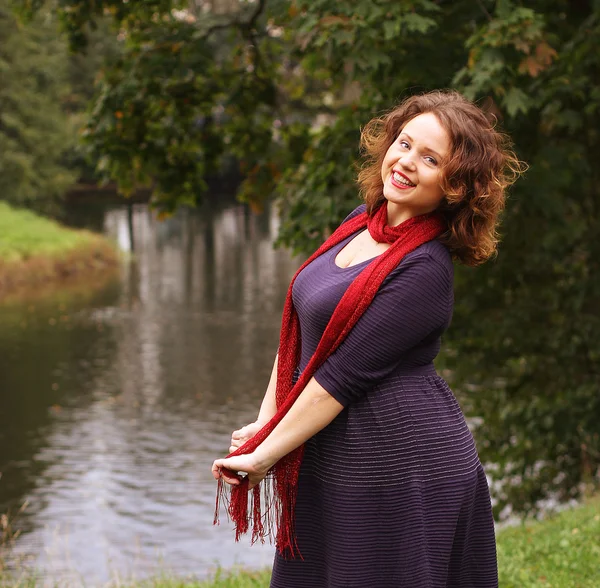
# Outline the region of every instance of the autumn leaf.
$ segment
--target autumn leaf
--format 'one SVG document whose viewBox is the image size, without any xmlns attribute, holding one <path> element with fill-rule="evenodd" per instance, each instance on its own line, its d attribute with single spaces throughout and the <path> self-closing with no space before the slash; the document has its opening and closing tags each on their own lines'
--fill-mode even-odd
<svg viewBox="0 0 600 588">
<path fill-rule="evenodd" d="M 345 17 L 333 15 L 322 17 L 319 22 L 326 27 L 337 25 L 344 25 L 348 24 L 350 20 L 349 17 Z"/>
<path fill-rule="evenodd" d="M 545 42 L 541 42 L 536 47 L 535 54 L 527 57 L 519 64 L 518 71 L 523 74 L 528 73 L 531 77 L 535 77 L 549 66 L 557 55 L 557 52 Z"/>
</svg>

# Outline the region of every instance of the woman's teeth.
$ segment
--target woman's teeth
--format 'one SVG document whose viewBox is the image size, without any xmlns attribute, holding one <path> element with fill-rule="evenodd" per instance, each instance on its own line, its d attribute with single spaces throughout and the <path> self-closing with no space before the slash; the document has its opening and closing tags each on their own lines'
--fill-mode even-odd
<svg viewBox="0 0 600 588">
<path fill-rule="evenodd" d="M 416 185 L 407 180 L 402 176 L 396 172 L 393 172 L 393 179 L 398 183 L 399 183 L 412 187 Z"/>
</svg>

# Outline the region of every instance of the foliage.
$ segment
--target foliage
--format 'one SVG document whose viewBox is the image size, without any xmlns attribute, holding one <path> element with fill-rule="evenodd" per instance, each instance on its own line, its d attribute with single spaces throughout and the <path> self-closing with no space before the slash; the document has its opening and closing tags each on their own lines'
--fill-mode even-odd
<svg viewBox="0 0 600 588">
<path fill-rule="evenodd" d="M 95 30 L 90 31 L 87 36 L 87 44 L 76 52 L 69 51 L 66 55 L 65 67 L 67 74 L 66 91 L 61 100 L 62 108 L 69 120 L 69 125 L 73 132 L 73 138 L 72 143 L 64 153 L 61 161 L 64 166 L 78 175 L 78 181 L 92 183 L 98 180 L 95 169 L 98 162 L 81 141 L 77 140 L 89 117 L 88 108 L 95 94 L 95 88 L 96 80 L 100 78 L 105 64 L 116 60 L 119 56 L 120 45 L 117 41 L 117 34 L 108 18 L 102 18 L 97 21 Z M 61 41 L 66 47 L 66 40 L 63 34 Z"/>
<path fill-rule="evenodd" d="M 529 511 L 545 496 L 570 497 L 595 478 L 600 462 L 600 440 L 597 424 L 600 419 L 600 315 L 596 310 L 600 297 L 600 199 L 599 195 L 600 61 L 600 3 L 596 0 L 481 1 L 385 0 L 294 0 L 217 1 L 190 4 L 165 0 L 135 2 L 59 0 L 59 10 L 74 47 L 83 44 L 88 26 L 107 13 L 119 28 L 123 52 L 106 70 L 85 135 L 90 150 L 101 157 L 102 169 L 127 192 L 139 182 L 155 182 L 155 204 L 166 211 L 199 199 L 205 174 L 219 169 L 226 157 L 234 157 L 245 177 L 239 194 L 257 208 L 274 187 L 284 213 L 279 242 L 308 252 L 358 201 L 353 180 L 359 127 L 407 94 L 440 87 L 454 86 L 482 104 L 513 137 L 519 155 L 531 165 L 529 175 L 516 186 L 505 216 L 504 241 L 499 258 L 476 270 L 462 269 L 457 273 L 455 321 L 449 335 L 452 352 L 446 358 L 467 413 L 483 416 L 483 426 L 477 432 L 482 461 L 497 464 L 497 476 L 506 479 L 496 513 L 506 504 Z"/>
<path fill-rule="evenodd" d="M 7 0 L 0 0 L 0 107 L 0 199 L 22 206 L 35 206 L 38 210 L 51 211 L 55 202 L 75 178 L 62 164 L 61 159 L 66 150 L 74 143 L 76 135 L 61 107 L 61 102 L 66 90 L 66 67 L 67 61 L 66 44 L 60 38 L 54 21 L 45 14 L 40 14 L 26 25 L 19 23 L 12 14 Z"/>
<path fill-rule="evenodd" d="M 100 159 L 99 169 L 120 180 L 121 191 L 128 194 L 138 185 L 153 179 L 156 185 L 155 199 L 161 201 L 168 188 L 178 185 L 178 203 L 194 203 L 194 195 L 203 189 L 207 161 L 211 160 L 210 152 L 199 148 L 201 144 L 214 144 L 219 149 L 219 136 L 213 132 L 210 112 L 201 113 L 206 105 L 212 105 L 220 84 L 207 72 L 205 76 L 195 75 L 194 71 L 204 71 L 211 62 L 210 49 L 201 43 L 192 42 L 196 30 L 190 25 L 180 27 L 161 22 L 160 26 L 149 26 L 139 34 L 139 44 L 125 51 L 113 68 L 106 71 L 101 92 L 93 110 L 84 136 L 93 133 L 94 139 L 102 145 L 101 151 L 95 153 Z M 165 208 L 171 207 L 165 199 Z"/>
<path fill-rule="evenodd" d="M 600 314 L 595 310 L 600 299 L 599 265 L 600 198 L 596 160 L 600 154 L 600 89 L 597 84 L 600 56 L 596 49 L 600 35 L 600 4 L 544 3 L 544 14 L 513 10 L 499 2 L 498 16 L 508 23 L 521 22 L 522 42 L 509 30 L 499 37 L 491 33 L 491 22 L 469 40 L 470 44 L 481 34 L 476 53 L 471 50 L 471 65 L 459 73 L 467 93 L 492 95 L 504 114 L 504 125 L 516 141 L 521 156 L 532 165 L 526 179 L 516 187 L 505 218 L 504 241 L 498 260 L 475 271 L 463 271 L 457 294 L 458 305 L 451 339 L 457 353 L 455 363 L 458 381 L 470 381 L 469 408 L 485 417 L 480 432 L 482 458 L 499 464 L 498 477 L 508 477 L 497 510 L 507 502 L 522 510 L 534 509 L 537 501 L 552 495 L 564 499 L 578 494 L 584 483 L 596 482 L 600 457 L 600 436 L 597 425 L 600 414 L 600 363 Z M 494 62 L 500 63 L 495 76 L 488 70 Z"/>
</svg>

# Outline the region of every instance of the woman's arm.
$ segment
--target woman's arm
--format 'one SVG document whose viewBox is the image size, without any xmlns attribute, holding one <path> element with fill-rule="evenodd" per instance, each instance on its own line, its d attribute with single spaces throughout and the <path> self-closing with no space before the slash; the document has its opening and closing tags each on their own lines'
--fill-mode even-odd
<svg viewBox="0 0 600 588">
<path fill-rule="evenodd" d="M 245 426 L 240 429 L 233 432 L 231 440 L 230 453 L 242 445 L 255 435 L 275 414 L 277 411 L 275 390 L 276 392 L 278 354 L 276 354 L 270 380 L 256 421 Z M 350 213 L 342 222 L 342 224 L 348 220 L 362 213 L 366 210 L 366 206 L 362 203 Z"/>
<path fill-rule="evenodd" d="M 260 408 L 259 414 L 257 418 L 257 422 L 264 424 L 268 422 L 273 417 L 277 411 L 275 391 L 276 393 L 277 375 L 278 354 L 277 352 L 274 362 L 270 379 L 265 395 Z"/>
<path fill-rule="evenodd" d="M 245 455 L 215 460 L 212 468 L 212 472 L 215 479 L 219 479 L 222 468 L 227 468 L 235 472 L 241 471 L 248 473 L 250 489 L 260 482 L 275 463 L 280 459 L 301 445 L 331 422 L 345 407 L 331 396 L 313 377 L 285 416 L 270 434 L 253 453 Z M 239 484 L 239 480 L 223 476 L 225 481 L 233 485 Z"/>
<path fill-rule="evenodd" d="M 274 363 L 271 375 L 267 389 L 260 408 L 258 416 L 255 422 L 251 423 L 232 433 L 231 444 L 229 450 L 230 453 L 245 443 L 257 433 L 275 414 L 277 410 L 275 393 L 277 381 L 277 372 L 278 354 L 276 354 Z"/>
</svg>

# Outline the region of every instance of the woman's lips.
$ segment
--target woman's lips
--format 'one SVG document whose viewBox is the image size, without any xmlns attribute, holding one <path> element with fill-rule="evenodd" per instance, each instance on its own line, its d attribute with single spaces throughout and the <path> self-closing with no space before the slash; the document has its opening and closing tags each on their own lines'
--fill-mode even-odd
<svg viewBox="0 0 600 588">
<path fill-rule="evenodd" d="M 397 172 L 392 172 L 390 179 L 392 185 L 398 189 L 404 190 L 409 189 L 410 189 L 416 186 L 413 185 L 408 185 L 399 182 L 394 179 L 394 173 L 399 173 Z"/>
</svg>

